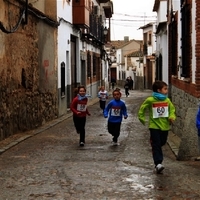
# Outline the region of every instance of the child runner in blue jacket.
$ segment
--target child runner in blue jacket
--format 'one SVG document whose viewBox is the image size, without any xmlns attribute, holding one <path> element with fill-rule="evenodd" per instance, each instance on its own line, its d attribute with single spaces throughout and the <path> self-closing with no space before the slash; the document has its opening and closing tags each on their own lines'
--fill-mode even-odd
<svg viewBox="0 0 200 200">
<path fill-rule="evenodd" d="M 198 136 L 198 144 L 199 154 L 200 152 L 200 108 L 199 106 L 198 111 L 196 117 L 196 124 Z M 200 158 L 199 157 L 199 159 L 200 159 Z"/>
<path fill-rule="evenodd" d="M 113 137 L 113 145 L 118 145 L 118 138 L 120 134 L 120 129 L 123 116 L 124 116 L 124 119 L 127 119 L 128 115 L 127 114 L 127 109 L 124 101 L 121 100 L 121 95 L 120 91 L 116 90 L 114 90 L 112 94 L 114 99 L 109 102 L 104 110 L 104 117 L 107 118 L 108 116 L 108 131 Z"/>
</svg>

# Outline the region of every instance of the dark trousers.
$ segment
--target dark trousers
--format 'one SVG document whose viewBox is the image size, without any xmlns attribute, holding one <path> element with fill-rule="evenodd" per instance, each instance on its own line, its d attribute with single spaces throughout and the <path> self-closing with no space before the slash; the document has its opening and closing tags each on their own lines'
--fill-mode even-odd
<svg viewBox="0 0 200 200">
<path fill-rule="evenodd" d="M 125 88 L 125 95 L 128 96 L 129 94 L 129 88 Z"/>
<path fill-rule="evenodd" d="M 162 147 L 163 146 L 166 144 L 168 135 L 168 131 L 162 131 L 158 129 L 149 129 L 150 131 L 150 141 L 152 148 L 152 153 L 155 166 L 158 164 L 161 164 L 163 160 L 163 156 Z"/>
<path fill-rule="evenodd" d="M 114 89 L 115 83 L 113 82 L 111 84 L 112 86 L 113 91 Z"/>
<path fill-rule="evenodd" d="M 73 119 L 74 125 L 76 129 L 77 133 L 81 134 L 80 135 L 80 141 L 78 142 L 84 142 L 85 144 L 85 131 L 86 117 L 78 117 L 73 115 Z"/>
<path fill-rule="evenodd" d="M 121 121 L 120 123 L 116 123 L 108 122 L 108 131 L 113 137 L 113 142 L 117 142 L 118 140 L 118 138 L 120 134 Z"/>
<path fill-rule="evenodd" d="M 101 101 L 100 99 L 99 104 L 100 102 L 100 107 L 103 111 L 105 109 L 106 101 Z"/>
</svg>

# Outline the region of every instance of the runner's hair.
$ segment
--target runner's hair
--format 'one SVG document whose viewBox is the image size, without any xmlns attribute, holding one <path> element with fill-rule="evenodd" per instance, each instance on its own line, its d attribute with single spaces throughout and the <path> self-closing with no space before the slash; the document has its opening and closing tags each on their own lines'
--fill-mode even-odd
<svg viewBox="0 0 200 200">
<path fill-rule="evenodd" d="M 160 91 L 163 87 L 167 86 L 167 83 L 163 82 L 165 81 L 160 81 L 158 80 L 154 82 L 152 86 L 153 93 L 154 92 L 158 92 L 158 88 Z"/>
</svg>

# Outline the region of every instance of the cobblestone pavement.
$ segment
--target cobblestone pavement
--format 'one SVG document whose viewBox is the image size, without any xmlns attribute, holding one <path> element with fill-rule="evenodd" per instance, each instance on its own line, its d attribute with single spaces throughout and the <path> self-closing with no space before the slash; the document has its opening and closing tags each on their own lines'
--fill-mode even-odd
<svg viewBox="0 0 200 200">
<path fill-rule="evenodd" d="M 200 200 L 200 162 L 196 161 L 177 161 L 175 156 L 168 145 L 163 148 L 165 169 L 163 173 L 158 175 L 154 172 L 154 167 L 151 155 L 151 150 L 149 142 L 149 135 L 148 128 L 140 124 L 136 116 L 138 108 L 141 103 L 150 93 L 150 91 L 131 91 L 128 99 L 123 95 L 122 99 L 126 101 L 129 115 L 128 119 L 123 121 L 119 141 L 121 146 L 111 146 L 111 137 L 107 132 L 106 126 L 107 120 L 102 115 L 98 102 L 88 107 L 92 115 L 87 118 L 86 131 L 86 143 L 85 147 L 78 147 L 79 136 L 75 131 L 72 119 L 69 115 L 53 121 L 38 129 L 30 132 L 13 137 L 14 141 L 10 139 L 0 142 L 0 200 Z"/>
</svg>

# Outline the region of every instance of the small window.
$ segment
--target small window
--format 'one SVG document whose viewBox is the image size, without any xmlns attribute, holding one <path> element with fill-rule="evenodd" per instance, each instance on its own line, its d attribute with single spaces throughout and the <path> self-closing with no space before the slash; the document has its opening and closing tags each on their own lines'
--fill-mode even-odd
<svg viewBox="0 0 200 200">
<path fill-rule="evenodd" d="M 152 43 L 152 35 L 150 33 L 149 36 L 148 45 L 151 45 Z"/>
<path fill-rule="evenodd" d="M 97 59 L 96 55 L 93 55 L 93 76 L 96 76 L 97 63 Z"/>
<path fill-rule="evenodd" d="M 182 67 L 181 76 L 187 78 L 185 77 L 189 78 L 190 77 L 191 57 L 190 58 L 191 54 L 191 26 L 190 28 L 191 22 L 191 6 L 188 4 L 184 4 L 181 10 L 182 22 L 181 20 L 182 28 L 182 39 L 181 37 L 182 47 Z"/>
<path fill-rule="evenodd" d="M 61 97 L 64 97 L 65 95 L 65 64 L 63 61 L 61 64 Z"/>
<path fill-rule="evenodd" d="M 87 54 L 87 77 L 90 78 L 91 76 L 91 56 L 89 51 Z"/>
</svg>

